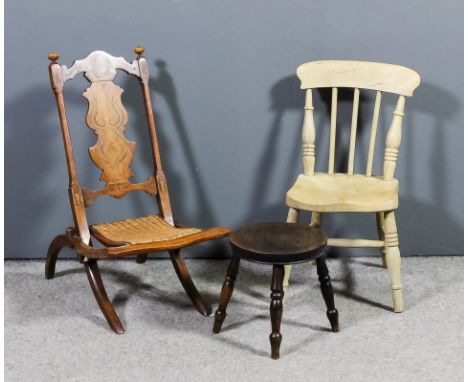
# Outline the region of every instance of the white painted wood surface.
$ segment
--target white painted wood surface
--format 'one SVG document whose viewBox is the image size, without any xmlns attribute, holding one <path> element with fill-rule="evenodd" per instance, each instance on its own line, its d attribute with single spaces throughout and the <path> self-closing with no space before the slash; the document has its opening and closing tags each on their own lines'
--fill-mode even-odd
<svg viewBox="0 0 468 382">
<path fill-rule="evenodd" d="M 290 208 L 287 221 L 296 222 L 298 210 L 312 211 L 311 225 L 320 225 L 320 214 L 334 212 L 376 212 L 378 240 L 337 238 L 329 238 L 328 242 L 329 246 L 349 247 L 370 247 L 381 248 L 383 265 L 387 266 L 391 284 L 394 312 L 400 312 L 404 309 L 400 276 L 400 255 L 394 210 L 398 208 L 398 182 L 394 177 L 402 133 L 402 127 L 406 97 L 411 96 L 420 83 L 420 77 L 415 71 L 401 66 L 361 61 L 314 61 L 299 66 L 297 74 L 301 81 L 301 88 L 306 89 L 306 101 L 303 131 L 304 157 L 304 174 L 300 174 L 292 188 L 286 193 L 286 203 Z M 312 88 L 332 87 L 328 168 L 328 173 L 317 172 L 315 168 L 315 129 L 312 112 Z M 348 157 L 348 167 L 347 174 L 335 173 L 336 124 L 338 105 L 339 87 L 354 88 L 354 94 Z M 365 174 L 354 174 L 354 166 L 360 89 L 367 89 L 376 91 Z M 382 91 L 400 95 L 399 96 L 390 126 L 387 132 L 384 156 L 383 176 L 373 176 L 373 164 L 382 95 Z M 288 266 L 285 273 L 284 286 L 288 286 L 291 267 Z"/>
<path fill-rule="evenodd" d="M 316 135 L 314 122 L 313 117 L 313 113 L 312 90 L 308 89 L 306 92 L 306 98 L 304 110 L 305 110 L 302 134 L 303 144 L 303 157 L 304 173 L 309 176 L 314 174 L 315 162 L 315 135 Z"/>
<path fill-rule="evenodd" d="M 328 238 L 328 246 L 335 247 L 361 248 L 370 247 L 379 248 L 385 245 L 383 240 L 377 240 L 357 239 L 335 238 Z"/>
<path fill-rule="evenodd" d="M 286 265 L 284 266 L 285 270 L 285 273 L 283 281 L 283 291 L 285 292 L 287 287 L 289 286 L 289 280 L 292 266 L 290 265 Z M 292 223 L 297 223 L 298 219 L 298 210 L 297 210 L 293 208 L 289 208 L 287 219 L 287 222 Z"/>
<path fill-rule="evenodd" d="M 372 176 L 373 162 L 374 153 L 375 149 L 375 145 L 377 133 L 381 101 L 382 95 L 381 91 L 376 91 L 376 95 L 373 115 L 371 131 L 369 140 L 368 155 L 366 170 L 366 176 Z"/>
<path fill-rule="evenodd" d="M 374 212 L 392 210 L 398 208 L 398 181 L 393 178 L 385 181 L 382 177 L 370 177 L 360 174 L 347 175 L 349 174 L 336 173 L 332 175 L 321 173 L 315 173 L 313 176 L 299 175 L 294 185 L 286 194 L 286 204 L 290 207 L 307 211 L 326 212 Z"/>
<path fill-rule="evenodd" d="M 403 303 L 402 288 L 400 277 L 401 260 L 400 258 L 399 243 L 396 224 L 395 215 L 394 211 L 389 211 L 384 214 L 384 231 L 385 255 L 392 291 L 393 306 L 394 312 L 402 312 L 404 307 Z"/>
<path fill-rule="evenodd" d="M 384 179 L 388 180 L 389 179 L 393 178 L 395 172 L 399 149 L 401 141 L 402 131 L 402 123 L 404 114 L 405 98 L 406 97 L 400 96 L 398 100 L 396 108 L 393 114 L 392 122 L 387 134 L 386 140 L 386 144 L 384 160 Z"/>
<path fill-rule="evenodd" d="M 351 126 L 350 141 L 349 147 L 348 164 L 348 175 L 352 175 L 354 171 L 354 163 L 355 149 L 356 139 L 357 123 L 358 117 L 359 101 L 360 91 L 356 88 L 354 91 L 353 105 L 352 118 Z"/>
<path fill-rule="evenodd" d="M 412 96 L 413 92 L 420 84 L 420 78 L 419 74 L 408 68 L 396 65 L 363 61 L 335 60 L 326 60 L 324 61 L 313 61 L 300 65 L 297 70 L 297 74 L 301 82 L 301 89 L 343 87 L 376 90 L 407 96 Z"/>
<path fill-rule="evenodd" d="M 337 109 L 337 105 L 338 89 L 333 87 L 332 91 L 332 95 L 331 118 L 330 132 L 329 147 L 329 160 L 328 173 L 333 175 L 334 171 L 335 147 L 336 145 L 336 129 Z"/>
<path fill-rule="evenodd" d="M 74 61 L 70 68 L 64 65 L 61 67 L 64 81 L 71 79 L 76 75 L 84 72 L 87 79 L 92 82 L 99 81 L 112 81 L 116 74 L 116 69 L 120 69 L 139 77 L 140 73 L 137 60 L 133 60 L 132 63 L 127 62 L 123 57 L 115 57 L 103 51 L 94 51 L 83 59 Z"/>
</svg>

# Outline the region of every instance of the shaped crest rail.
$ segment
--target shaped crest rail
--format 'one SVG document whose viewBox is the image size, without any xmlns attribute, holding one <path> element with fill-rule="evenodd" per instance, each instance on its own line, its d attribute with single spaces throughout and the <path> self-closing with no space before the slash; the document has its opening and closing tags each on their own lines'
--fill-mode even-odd
<svg viewBox="0 0 468 382">
<path fill-rule="evenodd" d="M 82 189 L 82 193 L 85 207 L 90 207 L 95 201 L 99 197 L 104 195 L 108 195 L 118 199 L 123 198 L 127 194 L 132 191 L 140 190 L 145 192 L 150 195 L 157 195 L 157 187 L 156 183 L 155 178 L 151 176 L 146 181 L 139 183 L 132 183 L 128 182 L 108 184 L 107 186 L 101 189 L 97 190 Z"/>
</svg>

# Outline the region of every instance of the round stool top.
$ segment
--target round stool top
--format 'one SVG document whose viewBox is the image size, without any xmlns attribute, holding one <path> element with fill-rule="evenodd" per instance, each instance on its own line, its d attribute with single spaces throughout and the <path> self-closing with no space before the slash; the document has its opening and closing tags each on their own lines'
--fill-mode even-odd
<svg viewBox="0 0 468 382">
<path fill-rule="evenodd" d="M 249 225 L 241 228 L 231 233 L 229 238 L 231 246 L 235 254 L 244 259 L 256 262 L 272 264 L 287 264 L 303 262 L 319 257 L 323 249 L 327 243 L 327 238 L 324 232 L 319 228 L 301 224 L 280 222 L 281 223 L 261 223 Z"/>
</svg>

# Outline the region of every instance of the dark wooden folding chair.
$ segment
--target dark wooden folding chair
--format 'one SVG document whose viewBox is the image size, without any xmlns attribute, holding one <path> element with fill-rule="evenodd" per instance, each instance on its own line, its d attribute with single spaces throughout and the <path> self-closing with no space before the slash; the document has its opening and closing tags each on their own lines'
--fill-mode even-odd
<svg viewBox="0 0 468 382">
<path fill-rule="evenodd" d="M 144 263 L 149 252 L 169 251 L 171 260 L 180 281 L 198 312 L 205 316 L 210 315 L 210 308 L 198 293 L 179 249 L 198 243 L 227 236 L 230 230 L 226 228 L 214 228 L 205 230 L 190 228 L 174 222 L 165 175 L 162 168 L 150 93 L 148 61 L 143 57 L 144 47 L 136 47 L 137 58 L 130 63 L 120 57 L 114 57 L 103 51 L 94 51 L 85 58 L 74 62 L 70 68 L 58 64 L 59 55 L 55 53 L 49 54 L 50 63 L 49 70 L 52 88 L 56 98 L 69 176 L 69 195 L 75 227 L 68 228 L 65 233 L 56 237 L 50 244 L 45 267 L 45 276 L 48 280 L 54 277 L 57 257 L 63 247 L 71 248 L 76 252 L 77 258 L 84 266 L 95 297 L 108 323 L 115 333 L 123 334 L 124 329 L 104 288 L 97 261 L 101 259 L 112 259 L 137 255 L 137 262 Z M 90 103 L 85 123 L 97 134 L 97 143 L 89 149 L 90 158 L 102 172 L 100 179 L 106 185 L 98 190 L 91 190 L 81 187 L 78 179 L 63 97 L 63 84 L 82 72 L 91 85 L 82 94 Z M 130 166 L 135 154 L 136 144 L 126 139 L 124 132 L 128 117 L 121 101 L 123 89 L 112 82 L 118 69 L 136 77 L 141 85 L 151 142 L 155 173 L 142 183 L 133 183 L 129 180 L 132 175 Z M 157 198 L 159 214 L 101 224 L 88 225 L 86 211 L 98 197 L 105 195 L 120 199 L 130 192 L 139 189 Z M 91 236 L 100 242 L 102 247 L 92 247 Z"/>
</svg>

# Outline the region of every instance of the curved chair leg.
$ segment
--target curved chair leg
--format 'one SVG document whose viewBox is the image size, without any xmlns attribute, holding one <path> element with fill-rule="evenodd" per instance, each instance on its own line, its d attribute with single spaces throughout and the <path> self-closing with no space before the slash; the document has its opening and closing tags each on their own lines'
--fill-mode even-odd
<svg viewBox="0 0 468 382">
<path fill-rule="evenodd" d="M 148 254 L 139 254 L 141 255 L 137 255 L 136 259 L 136 263 L 141 264 L 145 263 L 147 259 Z"/>
<path fill-rule="evenodd" d="M 402 288 L 400 276 L 401 263 L 397 230 L 394 211 L 384 212 L 384 230 L 385 252 L 388 271 L 389 273 L 392 291 L 393 307 L 394 312 L 402 312 L 404 308 L 403 303 Z"/>
<path fill-rule="evenodd" d="M 284 268 L 284 273 L 283 286 L 284 292 L 285 294 L 287 288 L 289 285 L 289 279 L 291 271 L 291 265 L 285 265 Z M 293 208 L 289 208 L 287 219 L 287 222 L 294 223 L 296 223 L 298 219 L 298 210 Z"/>
<path fill-rule="evenodd" d="M 57 258 L 61 249 L 65 247 L 72 248 L 72 244 L 68 236 L 63 234 L 55 237 L 51 243 L 48 250 L 47 255 L 45 266 L 45 279 L 51 279 L 54 277 Z"/>
<path fill-rule="evenodd" d="M 86 261 L 85 260 L 84 265 L 88 279 L 94 295 L 101 310 L 109 325 L 114 332 L 118 334 L 124 334 L 124 329 L 119 318 L 116 313 L 112 304 L 108 297 L 104 287 L 97 262 L 98 261 L 94 259 L 90 259 Z"/>
<path fill-rule="evenodd" d="M 384 240 L 384 213 L 382 212 L 377 212 L 376 215 L 377 225 L 377 229 L 379 240 Z M 384 268 L 387 268 L 387 265 L 385 253 L 385 246 L 380 249 L 382 260 L 382 264 Z"/>
<path fill-rule="evenodd" d="M 180 253 L 180 250 L 169 251 L 171 260 L 177 275 L 182 285 L 197 311 L 204 316 L 208 317 L 211 313 L 211 309 L 203 299 L 196 288 L 191 278 L 185 261 Z"/>
</svg>

